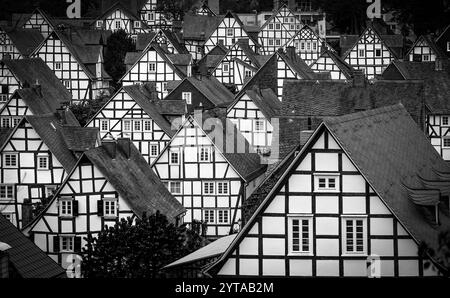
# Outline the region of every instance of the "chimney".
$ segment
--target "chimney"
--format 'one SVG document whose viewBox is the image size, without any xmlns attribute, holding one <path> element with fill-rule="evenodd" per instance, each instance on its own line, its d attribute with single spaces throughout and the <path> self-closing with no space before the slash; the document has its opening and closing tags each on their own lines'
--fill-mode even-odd
<svg viewBox="0 0 450 298">
<path fill-rule="evenodd" d="M 287 46 L 289 47 L 286 47 L 286 54 L 290 60 L 295 61 L 297 60 L 297 57 L 295 51 L 295 47 L 291 46 Z"/>
<path fill-rule="evenodd" d="M 366 82 L 365 73 L 364 75 L 364 70 L 354 70 L 353 75 L 353 86 L 356 87 L 364 87 Z"/>
<path fill-rule="evenodd" d="M 2 242 L 0 242 L 0 279 L 3 278 L 9 278 L 9 255 L 8 251 L 11 247 L 6 243 Z"/>
<path fill-rule="evenodd" d="M 32 85 L 32 88 L 36 94 L 40 97 L 43 97 L 42 90 L 42 86 L 40 84 L 38 79 L 36 79 L 35 84 Z"/>
<path fill-rule="evenodd" d="M 124 156 L 128 159 L 130 158 L 131 150 L 131 146 L 130 139 L 128 138 L 119 138 L 117 141 L 117 146 Z"/>
<path fill-rule="evenodd" d="M 112 159 L 115 159 L 116 155 L 117 143 L 114 141 L 104 141 L 102 144 L 102 146 L 104 149 Z"/>
<path fill-rule="evenodd" d="M 302 130 L 304 131 L 300 131 L 300 144 L 301 146 L 305 145 L 314 132 L 313 130 Z"/>
<path fill-rule="evenodd" d="M 61 107 L 56 109 L 56 114 L 58 118 L 59 119 L 61 124 L 67 124 L 66 111 L 63 107 Z"/>
</svg>

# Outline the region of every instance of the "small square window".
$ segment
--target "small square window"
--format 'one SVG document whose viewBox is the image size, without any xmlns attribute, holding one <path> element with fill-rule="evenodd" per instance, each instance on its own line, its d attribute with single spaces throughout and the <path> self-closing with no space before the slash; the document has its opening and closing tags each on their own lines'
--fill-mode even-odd
<svg viewBox="0 0 450 298">
<path fill-rule="evenodd" d="M 121 22 L 120 21 L 116 21 L 115 23 L 115 27 L 116 29 L 120 29 L 121 27 Z"/>
<path fill-rule="evenodd" d="M 272 23 L 271 22 L 268 26 L 269 30 L 273 30 L 274 28 L 274 24 Z"/>
<path fill-rule="evenodd" d="M 226 32 L 227 37 L 233 37 L 234 35 L 234 28 L 228 28 L 227 27 Z"/>
<path fill-rule="evenodd" d="M 182 99 L 187 103 L 185 104 L 191 105 L 192 103 L 192 98 L 191 100 L 192 93 L 190 92 L 182 92 Z"/>
<path fill-rule="evenodd" d="M 382 53 L 381 49 L 375 49 L 375 57 L 381 57 L 382 56 L 381 53 Z"/>
<path fill-rule="evenodd" d="M 229 73 L 230 69 L 230 67 L 229 63 L 223 63 L 223 72 L 225 73 Z"/>
<path fill-rule="evenodd" d="M 101 119 L 100 122 L 100 131 L 105 132 L 109 131 L 109 120 L 107 119 Z"/>
<path fill-rule="evenodd" d="M 443 147 L 449 148 L 450 146 L 450 138 L 444 138 L 443 141 Z"/>
<path fill-rule="evenodd" d="M 136 28 L 140 28 L 141 26 L 141 25 L 140 21 L 135 21 L 134 24 L 135 29 Z"/>
<path fill-rule="evenodd" d="M 225 209 L 221 209 L 217 210 L 217 223 L 220 224 L 228 224 L 229 222 L 229 210 Z"/>
<path fill-rule="evenodd" d="M 203 194 L 206 195 L 213 195 L 215 193 L 214 189 L 215 187 L 214 182 L 203 182 Z"/>
<path fill-rule="evenodd" d="M 0 200 L 13 200 L 14 198 L 14 185 L 11 185 L 3 184 L 1 185 L 0 186 Z"/>
<path fill-rule="evenodd" d="M 156 71 L 156 63 L 152 62 L 148 63 L 148 69 L 149 73 L 155 73 Z"/>
<path fill-rule="evenodd" d="M 60 239 L 60 251 L 63 252 L 73 252 L 74 250 L 74 237 L 72 236 L 61 236 Z"/>
<path fill-rule="evenodd" d="M 140 120 L 133 120 L 133 130 L 134 132 L 138 132 L 142 131 L 142 121 Z"/>
<path fill-rule="evenodd" d="M 206 223 L 215 223 L 215 214 L 214 210 L 210 209 L 205 209 L 203 213 L 203 218 Z"/>
<path fill-rule="evenodd" d="M 273 46 L 274 44 L 274 39 L 269 39 L 268 42 L 269 42 L 269 46 Z"/>
<path fill-rule="evenodd" d="M 422 57 L 422 61 L 426 62 L 430 61 L 430 56 L 428 55 L 423 55 Z"/>
<path fill-rule="evenodd" d="M 147 16 L 149 21 L 154 21 L 155 20 L 154 13 L 149 13 Z"/>
<path fill-rule="evenodd" d="M 103 21 L 102 20 L 98 20 L 96 23 L 96 26 L 99 28 L 103 26 Z"/>
<path fill-rule="evenodd" d="M 209 162 L 210 160 L 210 148 L 208 147 L 200 147 L 199 150 L 199 161 L 202 162 Z"/>
<path fill-rule="evenodd" d="M 245 72 L 245 76 L 243 77 L 248 78 L 249 78 L 253 76 L 253 72 L 250 70 L 246 69 Z"/>
<path fill-rule="evenodd" d="M 255 119 L 254 122 L 254 131 L 257 132 L 264 132 L 265 130 L 265 120 L 259 119 Z"/>
<path fill-rule="evenodd" d="M 103 216 L 106 217 L 117 217 L 117 206 L 118 208 L 117 199 L 115 198 L 104 198 L 103 201 Z"/>
<path fill-rule="evenodd" d="M 181 182 L 179 181 L 170 181 L 168 185 L 169 185 L 169 191 L 173 194 L 180 194 L 182 193 L 181 188 Z"/>
<path fill-rule="evenodd" d="M 276 46 L 281 46 L 281 39 L 276 39 L 275 42 Z"/>
<path fill-rule="evenodd" d="M 18 154 L 16 153 L 4 153 L 3 156 L 3 160 L 4 168 L 16 168 L 18 165 Z"/>
<path fill-rule="evenodd" d="M 1 127 L 4 128 L 10 128 L 11 126 L 11 121 L 9 120 L 12 120 L 8 117 L 2 117 L 1 120 Z"/>
<path fill-rule="evenodd" d="M 43 155 L 38 155 L 37 158 L 37 169 L 40 170 L 48 170 L 49 168 L 49 155 L 47 154 Z"/>
<path fill-rule="evenodd" d="M 150 132 L 151 130 L 152 132 L 152 121 L 150 120 L 145 120 L 143 121 L 144 131 Z"/>
<path fill-rule="evenodd" d="M 319 175 L 315 175 L 315 191 L 333 192 L 338 190 L 338 180 L 339 176 L 326 176 L 321 174 Z"/>
<path fill-rule="evenodd" d="M 169 151 L 169 164 L 174 165 L 178 165 L 180 164 L 179 151 Z"/>
<path fill-rule="evenodd" d="M 55 70 L 61 70 L 62 67 L 61 62 L 56 62 L 55 65 Z"/>
<path fill-rule="evenodd" d="M 280 23 L 276 23 L 275 26 L 276 30 L 280 30 L 281 28 L 281 24 Z"/>
<path fill-rule="evenodd" d="M 449 117 L 447 116 L 443 116 L 442 119 L 442 125 L 446 126 L 449 125 Z"/>
<path fill-rule="evenodd" d="M 217 182 L 217 194 L 220 195 L 228 195 L 229 193 L 229 183 L 227 182 Z"/>
<path fill-rule="evenodd" d="M 149 148 L 150 156 L 151 157 L 157 157 L 159 154 L 159 144 L 155 143 L 154 144 L 150 144 L 150 150 Z"/>
<path fill-rule="evenodd" d="M 125 132 L 131 132 L 131 120 L 122 120 L 122 130 Z"/>
</svg>

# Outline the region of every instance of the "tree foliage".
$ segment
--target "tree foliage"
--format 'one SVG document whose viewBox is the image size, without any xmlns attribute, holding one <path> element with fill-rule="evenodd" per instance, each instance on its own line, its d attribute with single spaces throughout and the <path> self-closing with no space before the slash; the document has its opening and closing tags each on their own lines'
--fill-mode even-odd
<svg viewBox="0 0 450 298">
<path fill-rule="evenodd" d="M 158 1 L 157 6 L 157 10 L 163 13 L 166 19 L 176 21 L 182 21 L 185 13 L 190 11 L 194 8 L 199 8 L 195 5 L 199 2 L 196 0 L 166 0 L 164 1 Z"/>
<path fill-rule="evenodd" d="M 436 250 L 432 248 L 425 243 L 421 243 L 419 250 L 420 255 L 426 260 L 424 263 L 425 268 L 431 267 L 434 271 L 438 270 L 429 259 L 429 256 L 435 260 L 438 264 L 440 268 L 439 273 L 440 273 L 447 277 L 450 277 L 450 231 L 444 231 L 439 234 L 438 239 L 438 247 Z"/>
<path fill-rule="evenodd" d="M 273 0 L 222 0 L 220 3 L 220 13 L 224 14 L 229 10 L 234 12 L 245 13 L 251 13 L 255 11 L 271 11 L 273 8 Z"/>
<path fill-rule="evenodd" d="M 80 103 L 72 104 L 69 107 L 69 108 L 75 116 L 79 122 L 81 126 L 85 126 L 88 121 L 94 116 L 107 101 L 110 97 L 104 95 L 91 100 L 84 101 Z"/>
<path fill-rule="evenodd" d="M 112 77 L 113 81 L 113 85 L 114 89 L 117 89 L 120 78 L 124 75 L 126 71 L 125 58 L 127 52 L 131 52 L 135 50 L 135 46 L 132 40 L 128 37 L 127 33 L 123 30 L 118 30 L 111 34 L 107 41 L 104 59 L 105 67 L 106 72 Z"/>
<path fill-rule="evenodd" d="M 202 237 L 195 232 L 188 229 L 184 226 L 178 227 L 168 221 L 165 215 L 158 212 L 149 216 L 144 214 L 141 219 L 122 219 L 112 227 L 107 227 L 95 237 L 87 236 L 87 246 L 83 249 L 82 273 L 84 277 L 91 278 L 153 278 L 165 276 L 160 271 L 162 267 L 199 248 L 204 244 Z"/>
</svg>

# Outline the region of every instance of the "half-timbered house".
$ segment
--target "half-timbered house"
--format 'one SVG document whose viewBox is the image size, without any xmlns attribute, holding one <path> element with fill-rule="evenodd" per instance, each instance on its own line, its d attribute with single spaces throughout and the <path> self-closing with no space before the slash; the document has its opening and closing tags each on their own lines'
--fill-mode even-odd
<svg viewBox="0 0 450 298">
<path fill-rule="evenodd" d="M 247 33 L 244 25 L 237 15 L 229 11 L 225 16 L 221 17 L 220 22 L 217 26 L 206 39 L 204 46 L 204 53 L 207 54 L 213 48 L 218 44 L 222 44 L 229 49 L 240 39 L 249 39 L 249 46 L 253 51 L 258 52 L 260 47 L 257 41 L 254 41 L 248 33 Z"/>
<path fill-rule="evenodd" d="M 32 204 L 39 203 L 50 195 L 63 182 L 67 175 L 74 167 L 80 152 L 98 145 L 98 129 L 86 128 L 81 128 L 78 122 L 70 111 L 61 109 L 56 113 L 28 116 L 21 118 L 14 128 L 10 129 L 0 148 L 1 158 L 0 165 L 0 199 L 1 213 L 7 215 L 19 229 L 31 221 L 30 213 Z"/>
<path fill-rule="evenodd" d="M 28 19 L 22 26 L 23 28 L 28 29 L 35 29 L 39 30 L 44 38 L 46 38 L 55 29 L 51 19 L 49 17 L 42 9 L 38 8 L 36 8 Z"/>
<path fill-rule="evenodd" d="M 450 23 L 441 33 L 436 39 L 436 44 L 446 53 L 449 58 L 450 56 Z"/>
<path fill-rule="evenodd" d="M 169 81 L 179 81 L 192 75 L 192 58 L 190 54 L 169 54 L 159 45 L 155 43 L 150 43 L 142 52 L 140 56 L 120 80 L 125 85 L 129 85 L 148 82 L 155 82 L 158 93 L 158 97 L 161 99 L 168 95 L 167 85 Z"/>
<path fill-rule="evenodd" d="M 345 62 L 336 52 L 328 50 L 324 50 L 320 55 L 318 59 L 310 66 L 313 71 L 318 73 L 323 72 L 329 72 L 332 80 L 351 80 L 353 75 L 354 70 L 352 66 Z"/>
<path fill-rule="evenodd" d="M 199 8 L 195 9 L 195 14 L 200 15 L 212 16 L 216 16 L 216 13 L 211 10 L 211 9 L 205 1 Z"/>
<path fill-rule="evenodd" d="M 94 236 L 108 226 L 114 225 L 118 220 L 129 217 L 134 218 L 141 218 L 144 212 L 150 215 L 158 211 L 167 216 L 168 220 L 176 225 L 181 224 L 185 210 L 160 181 L 135 146 L 127 139 L 121 139 L 111 142 L 103 142 L 101 146 L 85 151 L 45 209 L 24 231 L 34 239 L 35 244 L 66 269 L 76 259 L 85 243 L 84 238 L 90 233 Z"/>
<path fill-rule="evenodd" d="M 159 29 L 170 29 L 172 25 L 172 21 L 166 18 L 166 17 L 162 12 L 158 10 L 158 0 L 144 0 L 143 6 L 139 9 L 139 13 L 140 17 L 152 31 Z"/>
<path fill-rule="evenodd" d="M 309 65 L 313 63 L 318 59 L 322 52 L 326 50 L 331 51 L 335 51 L 331 46 L 327 44 L 326 40 L 322 38 L 308 25 L 304 25 L 301 29 L 297 31 L 295 35 L 285 44 L 285 47 L 294 46 L 298 55 Z"/>
<path fill-rule="evenodd" d="M 86 44 L 86 40 L 80 37 L 80 33 L 69 30 L 55 30 L 48 36 L 34 52 L 33 56 L 42 58 L 63 84 L 72 94 L 74 102 L 78 102 L 92 99 L 102 94 L 109 94 L 109 82 L 112 79 L 104 69 L 103 50 L 103 45 L 99 43 L 106 40 L 102 39 L 103 32 L 97 32 L 96 44 Z"/>
<path fill-rule="evenodd" d="M 237 128 L 246 139 L 259 153 L 263 153 L 270 149 L 272 142 L 272 136 L 273 130 L 272 121 L 278 114 L 278 110 L 281 104 L 281 103 L 272 89 L 265 89 L 261 90 L 257 88 L 252 88 L 245 91 L 236 97 L 235 101 L 227 108 L 227 119 L 236 125 Z"/>
<path fill-rule="evenodd" d="M 425 102 L 427 106 L 426 119 L 426 132 L 432 144 L 446 162 L 450 160 L 450 126 L 449 122 L 450 112 L 449 100 L 450 88 L 450 65 L 448 61 L 438 59 L 434 62 L 421 62 L 399 61 L 394 61 L 386 69 L 383 74 L 383 79 L 399 81 L 403 80 L 408 81 L 420 80 L 424 81 L 425 87 Z"/>
<path fill-rule="evenodd" d="M 250 39 L 239 39 L 228 51 L 212 72 L 212 75 L 225 85 L 230 86 L 234 86 L 237 91 L 241 90 L 243 85 L 251 78 L 270 56 L 261 56 L 256 54 L 249 45 Z"/>
<path fill-rule="evenodd" d="M 400 35 L 382 35 L 373 24 L 369 24 L 360 37 L 352 36 L 341 36 L 341 41 L 340 39 L 342 58 L 355 69 L 360 69 L 364 71 L 367 78 L 372 79 L 379 75 L 381 75 L 384 69 L 394 60 L 403 56 L 402 52 L 403 44 L 403 37 Z"/>
<path fill-rule="evenodd" d="M 125 31 L 135 42 L 137 34 L 141 33 L 145 33 L 149 31 L 146 22 L 142 21 L 138 15 L 134 12 L 127 8 L 122 2 L 119 1 L 115 3 L 100 16 L 92 23 L 92 28 L 100 30 L 110 30 L 114 32 L 121 30 Z"/>
<path fill-rule="evenodd" d="M 205 43 L 209 37 L 214 32 L 221 22 L 222 18 L 218 16 L 202 15 L 187 13 L 184 17 L 182 27 L 182 34 L 184 43 L 187 49 L 192 56 L 195 61 L 199 60 L 208 52 L 205 52 Z M 214 47 L 209 47 L 208 53 L 213 48 Z"/>
<path fill-rule="evenodd" d="M 109 139 L 130 138 L 134 145 L 141 153 L 146 161 L 151 164 L 165 147 L 181 124 L 187 111 L 185 102 L 180 101 L 158 100 L 153 83 L 124 86 L 114 95 L 105 104 L 87 124 L 86 127 L 99 127 L 101 139 L 107 140 Z M 178 126 L 176 123 L 173 117 L 178 117 Z M 170 111 L 165 107 L 170 104 Z"/>
<path fill-rule="evenodd" d="M 233 230 L 239 229 L 239 223 L 241 219 L 241 207 L 242 203 L 258 185 L 266 167 L 260 163 L 260 159 L 230 121 L 222 121 L 224 117 L 215 111 L 201 113 L 196 113 L 188 118 L 153 164 L 152 168 L 174 196 L 178 199 L 187 210 L 184 221 L 189 224 L 196 220 L 204 221 L 207 225 L 206 236 L 213 238 L 229 234 Z"/>
<path fill-rule="evenodd" d="M 171 54 L 187 54 L 189 53 L 186 48 L 183 44 L 181 39 L 178 34 L 172 31 L 160 29 L 156 31 L 144 34 L 138 34 L 136 42 L 136 51 L 141 52 L 145 50 L 147 46 L 151 43 L 155 43 L 165 50 L 166 53 Z"/>
<path fill-rule="evenodd" d="M 68 105 L 71 100 L 71 95 L 45 63 L 39 58 L 32 58 L 28 59 L 12 60 L 8 59 L 0 61 L 0 84 L 1 88 L 0 95 L 0 115 L 7 116 L 21 116 L 26 114 L 26 112 L 14 110 L 19 107 L 25 107 L 15 99 L 9 100 L 15 91 L 21 88 L 28 88 L 34 86 L 39 88 L 35 89 L 40 92 L 40 96 L 43 101 L 64 103 Z M 56 110 L 60 105 L 54 105 Z M 4 105 L 9 107 L 2 110 Z M 0 127 L 4 126 L 0 120 Z M 46 113 L 52 111 L 46 111 Z"/>
<path fill-rule="evenodd" d="M 422 35 L 416 40 L 406 55 L 406 59 L 409 61 L 420 62 L 434 62 L 437 58 L 442 59 L 446 58 L 446 53 L 439 47 L 437 45 L 431 36 L 426 35 Z"/>
<path fill-rule="evenodd" d="M 418 276 L 437 275 L 430 267 L 423 265 L 430 257 L 419 254 L 419 246 L 423 241 L 435 249 L 438 245 L 438 232 L 450 228 L 450 220 L 446 211 L 448 200 L 445 186 L 448 182 L 450 169 L 432 147 L 402 105 L 398 105 L 332 118 L 327 118 L 315 131 L 268 194 L 264 195 L 264 200 L 221 257 L 205 270 L 209 276 L 251 276 L 314 277 L 327 276 L 356 277 Z M 398 149 L 393 151 L 391 144 L 395 144 Z"/>
<path fill-rule="evenodd" d="M 13 59 L 28 58 L 32 53 L 37 46 L 43 41 L 43 37 L 39 31 L 34 29 L 9 28 L 3 27 L 0 30 L 0 59 Z"/>
<path fill-rule="evenodd" d="M 0 271 L 0 278 L 4 279 L 5 278 L 62 278 L 66 276 L 66 272 L 55 262 L 43 252 L 29 239 L 19 230 L 0 214 L 0 262 L 2 265 Z"/>
<path fill-rule="evenodd" d="M 258 37 L 259 42 L 262 47 L 262 52 L 266 55 L 270 55 L 276 52 L 280 48 L 284 47 L 296 34 L 303 26 L 302 22 L 299 19 L 286 5 L 282 5 L 279 9 L 272 14 L 261 27 Z"/>
<path fill-rule="evenodd" d="M 288 47 L 284 52 L 282 48 L 276 51 L 246 83 L 242 88 L 241 93 L 253 86 L 257 86 L 261 89 L 265 89 L 269 88 L 274 91 L 280 101 L 282 101 L 283 85 L 284 80 L 289 79 L 314 79 L 320 74 L 315 74 L 309 66 L 297 55 L 296 56 L 294 47 Z"/>
<path fill-rule="evenodd" d="M 181 101 L 186 104 L 188 113 L 192 113 L 196 109 L 200 108 L 205 109 L 211 109 L 216 107 L 225 108 L 233 101 L 234 97 L 233 93 L 230 91 L 213 76 L 206 76 L 196 75 L 198 76 L 189 77 L 180 82 L 177 82 L 178 84 L 167 96 L 164 100 Z"/>
</svg>

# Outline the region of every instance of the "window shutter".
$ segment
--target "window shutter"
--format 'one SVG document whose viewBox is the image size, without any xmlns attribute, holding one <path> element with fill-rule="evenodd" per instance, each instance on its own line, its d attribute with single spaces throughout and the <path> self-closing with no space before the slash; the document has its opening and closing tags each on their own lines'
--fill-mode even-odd
<svg viewBox="0 0 450 298">
<path fill-rule="evenodd" d="M 73 200 L 72 204 L 73 210 L 73 216 L 78 216 L 79 212 L 79 205 L 77 200 Z"/>
<path fill-rule="evenodd" d="M 81 242 L 82 238 L 80 237 L 74 237 L 74 252 L 81 252 Z"/>
<path fill-rule="evenodd" d="M 104 215 L 103 212 L 103 200 L 98 200 L 97 203 L 97 214 L 98 216 L 102 216 Z"/>
<path fill-rule="evenodd" d="M 55 252 L 59 252 L 60 250 L 60 240 L 59 236 L 54 236 L 53 239 L 53 251 Z"/>
</svg>

